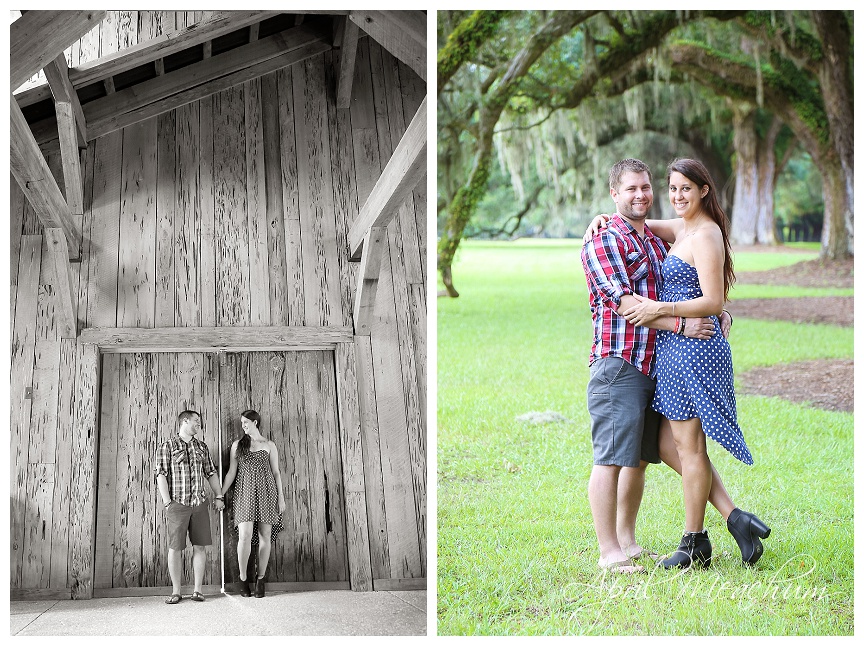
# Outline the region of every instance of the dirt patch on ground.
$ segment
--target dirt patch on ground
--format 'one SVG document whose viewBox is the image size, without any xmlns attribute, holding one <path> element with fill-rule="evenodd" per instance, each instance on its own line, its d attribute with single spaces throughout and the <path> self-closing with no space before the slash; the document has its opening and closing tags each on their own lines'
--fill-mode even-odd
<svg viewBox="0 0 864 646">
<path fill-rule="evenodd" d="M 853 268 L 853 260 L 825 261 L 816 259 L 770 270 L 757 272 L 741 272 L 736 274 L 737 281 L 743 284 L 793 285 L 804 287 L 819 287 L 850 288 L 854 287 Z"/>
<path fill-rule="evenodd" d="M 853 297 L 836 297 L 813 297 L 762 299 L 743 299 L 730 301 L 726 307 L 733 317 L 742 316 L 748 318 L 772 320 L 782 320 L 801 323 L 818 323 L 845 326 L 853 326 Z"/>
<path fill-rule="evenodd" d="M 817 360 L 755 368 L 741 375 L 742 394 L 774 396 L 828 410 L 852 412 L 854 399 L 853 359 L 839 359 L 835 360 Z M 804 323 L 818 323 L 846 326 L 853 326 L 853 297 L 804 297 L 800 298 L 758 299 L 733 300 L 726 306 L 733 316 Z M 741 272 L 736 276 L 741 284 L 790 285 L 805 287 L 850 288 L 854 286 L 852 259 L 840 261 L 811 260 L 763 272 Z M 771 252 L 771 248 L 763 248 L 759 251 Z"/>
<path fill-rule="evenodd" d="M 755 368 L 743 374 L 741 378 L 743 388 L 740 392 L 744 394 L 780 397 L 798 403 L 808 403 L 813 407 L 836 411 L 853 412 L 854 391 L 853 380 L 853 359 L 840 359 L 838 360 L 817 360 Z"/>
</svg>

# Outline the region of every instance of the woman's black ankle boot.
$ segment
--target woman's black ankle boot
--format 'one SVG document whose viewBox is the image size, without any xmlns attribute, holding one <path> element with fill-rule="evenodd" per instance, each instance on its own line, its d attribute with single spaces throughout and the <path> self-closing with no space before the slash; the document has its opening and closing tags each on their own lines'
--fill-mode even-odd
<svg viewBox="0 0 864 646">
<path fill-rule="evenodd" d="M 730 514 L 727 520 L 727 528 L 735 539 L 741 551 L 742 563 L 750 565 L 755 564 L 763 554 L 763 548 L 760 538 L 767 538 L 772 530 L 753 514 L 735 508 Z"/>
<path fill-rule="evenodd" d="M 660 565 L 666 569 L 679 568 L 685 569 L 693 565 L 706 568 L 710 566 L 712 555 L 712 547 L 708 537 L 707 529 L 700 532 L 685 532 L 677 550 L 669 558 L 662 561 Z"/>
<path fill-rule="evenodd" d="M 240 593 L 242 597 L 250 597 L 252 593 L 249 582 L 247 577 L 247 580 L 240 580 Z"/>
<path fill-rule="evenodd" d="M 265 586 L 264 577 L 260 577 L 256 579 L 254 593 L 255 598 L 263 598 L 265 595 Z"/>
</svg>

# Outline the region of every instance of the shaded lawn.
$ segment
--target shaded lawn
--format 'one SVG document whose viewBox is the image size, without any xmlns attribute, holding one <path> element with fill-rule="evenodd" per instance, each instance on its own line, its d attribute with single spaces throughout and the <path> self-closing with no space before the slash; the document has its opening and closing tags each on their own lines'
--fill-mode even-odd
<svg viewBox="0 0 864 646">
<path fill-rule="evenodd" d="M 682 576 L 653 574 L 636 580 L 600 580 L 595 564 L 598 554 L 585 490 L 592 463 L 585 395 L 591 328 L 586 289 L 576 242 L 535 240 L 516 243 L 468 243 L 464 248 L 453 273 L 462 298 L 438 300 L 438 594 L 439 634 L 852 634 L 852 415 L 809 409 L 774 398 L 739 397 L 739 415 L 756 464 L 746 468 L 712 442 L 709 451 L 736 503 L 759 514 L 774 529 L 758 571 L 741 568 L 736 546 L 717 513 L 710 509 L 706 523 L 717 554 L 713 569 Z M 736 319 L 731 341 L 736 369 L 812 358 L 852 357 L 852 329 Z M 663 465 L 650 468 L 638 531 L 641 542 L 662 552 L 674 549 L 683 526 L 683 504 L 678 477 Z M 537 426 L 514 420 L 524 412 L 549 410 L 563 414 L 570 422 Z M 833 554 L 829 563 L 813 563 L 817 554 Z"/>
</svg>

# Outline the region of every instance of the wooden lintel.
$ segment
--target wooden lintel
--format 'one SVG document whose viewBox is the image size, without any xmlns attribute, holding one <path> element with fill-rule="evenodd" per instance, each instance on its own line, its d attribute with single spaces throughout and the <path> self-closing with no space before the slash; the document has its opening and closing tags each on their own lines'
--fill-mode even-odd
<svg viewBox="0 0 864 646">
<path fill-rule="evenodd" d="M 218 14 L 207 20 L 195 24 L 187 28 L 144 41 L 137 45 L 123 49 L 115 53 L 71 69 L 69 75 L 73 85 L 78 88 L 148 63 L 156 61 L 172 54 L 232 32 L 280 13 L 276 11 L 248 11 L 236 12 L 232 11 Z"/>
<path fill-rule="evenodd" d="M 54 293 L 56 298 L 55 309 L 57 313 L 57 324 L 60 338 L 75 338 L 77 334 L 77 322 L 73 303 L 69 261 L 69 251 L 67 247 L 65 235 L 61 229 L 45 227 L 44 232 L 50 262 L 54 270 Z"/>
<path fill-rule="evenodd" d="M 64 181 L 67 205 L 72 215 L 83 215 L 83 185 L 75 120 L 73 113 L 73 108 L 70 103 L 58 101 L 55 105 Z"/>
<path fill-rule="evenodd" d="M 391 54 L 407 65 L 425 81 L 427 76 L 426 20 L 428 15 L 419 9 L 408 11 L 349 11 L 349 19 L 357 25 Z"/>
<path fill-rule="evenodd" d="M 103 353 L 158 352 L 216 352 L 286 350 L 333 350 L 336 343 L 350 343 L 354 339 L 351 327 L 276 326 L 256 326 L 252 327 L 193 327 L 171 328 L 89 328 L 82 331 L 78 342 L 96 344 Z"/>
<path fill-rule="evenodd" d="M 88 135 L 92 140 L 118 129 L 171 110 L 233 86 L 301 61 L 330 49 L 331 45 L 316 31 L 307 27 L 295 27 L 256 42 L 164 75 L 85 104 L 84 110 L 88 125 Z"/>
<path fill-rule="evenodd" d="M 336 107 L 340 109 L 349 107 L 351 98 L 359 32 L 359 27 L 352 21 L 346 19 L 342 40 L 342 45 L 340 55 L 340 68 L 336 96 Z"/>
<path fill-rule="evenodd" d="M 69 253 L 74 257 L 78 257 L 80 249 L 81 233 L 53 176 L 14 97 L 11 95 L 10 117 L 11 121 L 10 138 L 10 168 L 12 173 L 40 220 L 46 228 L 61 228 L 65 235 Z"/>
<path fill-rule="evenodd" d="M 427 133 L 426 129 L 427 111 L 427 99 L 425 97 L 362 208 L 356 220 L 349 230 L 348 240 L 351 259 L 357 260 L 363 248 L 363 241 L 371 227 L 386 227 L 426 171 Z"/>
<path fill-rule="evenodd" d="M 78 96 L 68 77 L 68 69 L 65 54 L 61 54 L 43 68 L 55 102 L 68 103 L 71 109 L 77 134 L 78 145 L 85 148 L 87 140 L 85 119 Z"/>
<path fill-rule="evenodd" d="M 84 10 L 86 11 L 28 11 L 10 25 L 10 84 L 13 91 L 53 60 L 105 18 L 106 11 Z"/>
<path fill-rule="evenodd" d="M 357 287 L 354 302 L 354 308 L 353 319 L 355 336 L 371 336 L 372 321 L 382 258 L 387 248 L 388 243 L 386 227 L 371 227 L 363 242 L 363 254 L 360 267 L 357 276 Z"/>
</svg>

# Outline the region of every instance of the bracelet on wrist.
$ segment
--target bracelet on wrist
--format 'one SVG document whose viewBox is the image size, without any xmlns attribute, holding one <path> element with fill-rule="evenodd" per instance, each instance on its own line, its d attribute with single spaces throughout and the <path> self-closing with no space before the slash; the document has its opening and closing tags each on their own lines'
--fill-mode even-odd
<svg viewBox="0 0 864 646">
<path fill-rule="evenodd" d="M 685 328 L 686 324 L 686 318 L 682 317 L 681 316 L 680 330 L 679 328 L 678 334 L 683 335 L 684 333 Z"/>
</svg>

